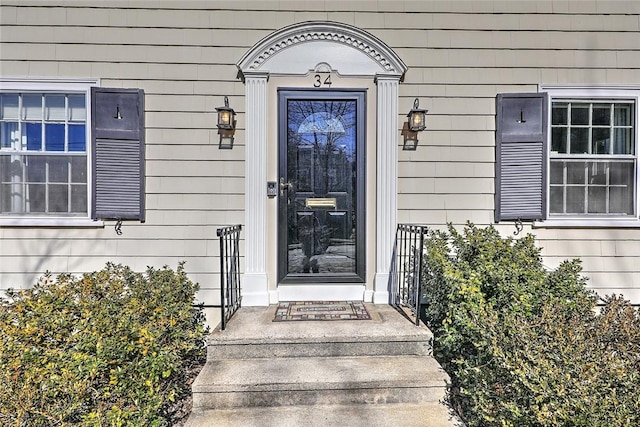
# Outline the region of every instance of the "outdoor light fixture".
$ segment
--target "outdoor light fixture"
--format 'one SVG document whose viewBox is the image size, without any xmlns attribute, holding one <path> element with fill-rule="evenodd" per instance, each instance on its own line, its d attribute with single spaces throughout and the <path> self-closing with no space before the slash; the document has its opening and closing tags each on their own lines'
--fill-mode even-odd
<svg viewBox="0 0 640 427">
<path fill-rule="evenodd" d="M 413 107 L 407 116 L 408 118 L 409 129 L 414 132 L 423 131 L 426 127 L 426 114 L 429 110 L 421 109 L 419 107 L 419 102 L 418 98 L 415 98 Z"/>
<path fill-rule="evenodd" d="M 224 96 L 224 106 L 218 107 L 216 109 L 218 118 L 217 121 L 217 125 L 218 129 L 233 130 L 235 127 L 235 122 L 234 117 L 236 114 L 233 108 L 229 107 L 228 96 Z"/>
<path fill-rule="evenodd" d="M 236 114 L 234 110 L 229 105 L 228 97 L 224 96 L 224 106 L 218 107 L 216 108 L 217 114 L 217 125 L 219 137 L 219 149 L 233 149 L 235 127 L 235 120 L 234 118 Z"/>
<path fill-rule="evenodd" d="M 407 123 L 405 123 L 402 132 L 404 139 L 403 146 L 403 150 L 408 150 L 413 151 L 417 150 L 418 140 L 418 132 L 423 131 L 426 127 L 426 114 L 429 110 L 421 109 L 419 107 L 419 102 L 418 98 L 415 98 L 413 107 L 407 116 L 408 118 Z"/>
</svg>

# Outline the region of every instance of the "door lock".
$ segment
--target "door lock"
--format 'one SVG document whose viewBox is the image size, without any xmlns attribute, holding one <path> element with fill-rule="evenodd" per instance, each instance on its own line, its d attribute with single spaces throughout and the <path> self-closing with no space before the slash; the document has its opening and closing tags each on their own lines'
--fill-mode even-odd
<svg viewBox="0 0 640 427">
<path fill-rule="evenodd" d="M 285 182 L 283 177 L 281 177 L 280 180 L 280 196 L 282 196 L 284 195 L 284 191 L 288 191 L 287 192 L 291 191 L 293 186 L 291 182 Z"/>
</svg>

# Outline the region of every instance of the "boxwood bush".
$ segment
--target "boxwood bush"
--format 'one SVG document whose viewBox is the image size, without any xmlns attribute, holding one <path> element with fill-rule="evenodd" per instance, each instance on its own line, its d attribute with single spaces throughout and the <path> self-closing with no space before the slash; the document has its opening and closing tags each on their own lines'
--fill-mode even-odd
<svg viewBox="0 0 640 427">
<path fill-rule="evenodd" d="M 605 299 L 603 308 L 598 312 L 595 295 L 586 288 L 579 260 L 565 261 L 552 272 L 545 268 L 533 236 L 503 238 L 494 227 L 479 228 L 469 223 L 462 233 L 450 226 L 447 232 L 430 231 L 425 245 L 424 296 L 427 301 L 425 319 L 435 335 L 434 354 L 452 378 L 450 400 L 468 426 L 638 426 L 640 420 L 640 313 L 620 297 L 613 296 Z"/>
<path fill-rule="evenodd" d="M 103 270 L 77 277 L 63 273 L 56 278 L 46 275 L 32 288 L 22 291 L 9 291 L 0 303 L 0 425 L 7 426 L 166 426 L 185 410 L 179 405 L 190 392 L 189 384 L 192 368 L 203 361 L 205 329 L 202 309 L 192 306 L 198 286 L 189 280 L 181 263 L 176 271 L 166 267 L 159 269 L 148 268 L 145 273 L 137 273 L 125 266 L 108 264 Z"/>
</svg>

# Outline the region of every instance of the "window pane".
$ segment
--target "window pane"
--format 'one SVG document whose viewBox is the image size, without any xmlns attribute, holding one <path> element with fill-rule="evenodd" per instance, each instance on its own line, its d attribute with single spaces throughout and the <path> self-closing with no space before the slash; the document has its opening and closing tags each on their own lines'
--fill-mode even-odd
<svg viewBox="0 0 640 427">
<path fill-rule="evenodd" d="M 71 185 L 71 211 L 75 213 L 87 213 L 87 185 Z"/>
<path fill-rule="evenodd" d="M 606 185 L 607 181 L 607 176 L 608 162 L 589 162 L 587 167 L 588 177 L 588 183 L 594 185 Z"/>
<path fill-rule="evenodd" d="M 41 156 L 26 156 L 25 159 L 27 166 L 27 181 L 31 183 L 44 183 L 46 180 L 46 161 L 45 157 Z"/>
<path fill-rule="evenodd" d="M 567 184 L 585 184 L 585 162 L 566 162 L 567 172 Z"/>
<path fill-rule="evenodd" d="M 86 135 L 85 131 L 86 127 L 85 125 L 69 125 L 68 128 L 69 135 L 68 136 L 69 139 L 68 144 L 68 151 L 77 152 L 82 152 L 86 151 Z"/>
<path fill-rule="evenodd" d="M 22 176 L 21 172 L 19 172 L 21 168 L 21 164 L 16 160 L 15 161 L 9 156 L 0 156 L 0 182 L 11 182 L 13 176 L 17 174 L 18 177 Z"/>
<path fill-rule="evenodd" d="M 45 120 L 52 121 L 65 121 L 65 95 L 45 95 Z"/>
<path fill-rule="evenodd" d="M 0 213 L 11 213 L 13 210 L 11 201 L 12 193 L 12 184 L 0 184 Z"/>
<path fill-rule="evenodd" d="M 566 190 L 567 195 L 566 208 L 566 213 L 584 213 L 585 209 L 584 203 L 585 201 L 585 187 L 581 186 L 574 187 L 567 187 Z"/>
<path fill-rule="evenodd" d="M 619 105 L 614 106 L 614 126 L 632 126 L 632 105 Z"/>
<path fill-rule="evenodd" d="M 589 128 L 572 128 L 570 136 L 570 153 L 575 154 L 581 154 L 588 153 L 588 142 Z"/>
<path fill-rule="evenodd" d="M 0 148 L 12 148 L 19 149 L 19 129 L 18 122 L 2 122 L 0 125 L 0 139 L 1 143 Z"/>
<path fill-rule="evenodd" d="M 589 104 L 571 104 L 571 125 L 589 125 Z"/>
<path fill-rule="evenodd" d="M 633 181 L 633 163 L 629 162 L 611 162 L 610 167 L 610 185 L 621 185 L 628 186 L 632 185 Z"/>
<path fill-rule="evenodd" d="M 56 184 L 57 185 L 49 185 L 49 207 L 48 212 L 68 212 L 68 186 Z"/>
<path fill-rule="evenodd" d="M 596 104 L 593 106 L 593 110 L 592 125 L 610 125 L 610 115 L 611 109 L 609 104 Z"/>
<path fill-rule="evenodd" d="M 4 120 L 18 120 L 19 116 L 18 112 L 19 110 L 19 105 L 18 100 L 19 98 L 17 94 L 3 94 L 0 98 L 0 118 Z"/>
<path fill-rule="evenodd" d="M 552 112 L 552 125 L 566 125 L 567 123 L 568 111 L 567 113 L 568 108 L 568 104 L 564 103 L 553 103 Z"/>
<path fill-rule="evenodd" d="M 64 124 L 45 124 L 45 151 L 65 151 L 64 143 L 65 145 L 65 128 Z"/>
<path fill-rule="evenodd" d="M 69 172 L 68 169 L 68 157 L 60 157 L 52 156 L 48 158 L 48 169 L 49 167 L 48 176 L 48 182 L 67 183 L 69 178 L 68 175 Z"/>
<path fill-rule="evenodd" d="M 23 142 L 25 138 L 26 140 L 27 150 L 40 151 L 42 147 L 42 125 L 39 123 L 27 123 L 23 125 Z"/>
<path fill-rule="evenodd" d="M 567 153 L 567 128 L 552 128 L 552 146 L 551 150 L 555 152 L 562 153 Z"/>
<path fill-rule="evenodd" d="M 44 184 L 28 184 L 29 191 L 28 208 L 27 212 L 45 212 L 45 188 L 46 188 Z"/>
<path fill-rule="evenodd" d="M 43 117 L 42 112 L 42 95 L 23 95 L 22 100 L 23 119 L 26 120 L 37 121 L 41 121 Z"/>
<path fill-rule="evenodd" d="M 592 128 L 592 147 L 591 154 L 609 154 L 610 150 L 610 128 Z"/>
<path fill-rule="evenodd" d="M 86 177 L 87 169 L 87 160 L 85 156 L 72 156 L 71 159 L 71 182 L 76 183 L 86 183 L 87 181 Z"/>
<path fill-rule="evenodd" d="M 69 113 L 69 121 L 80 121 L 85 122 L 86 120 L 85 95 L 68 95 Z"/>
<path fill-rule="evenodd" d="M 557 186 L 551 186 L 550 189 L 550 213 L 563 213 L 563 187 Z"/>
<path fill-rule="evenodd" d="M 550 166 L 550 184 L 563 184 L 564 182 L 563 176 L 564 168 L 564 162 L 555 161 L 551 161 Z"/>
<path fill-rule="evenodd" d="M 632 185 L 628 187 L 612 187 L 610 190 L 610 213 L 633 215 L 633 197 L 634 189 Z"/>
<path fill-rule="evenodd" d="M 606 187 L 589 187 L 588 192 L 588 213 L 606 213 Z"/>
<path fill-rule="evenodd" d="M 632 136 L 630 128 L 614 128 L 614 141 L 613 154 L 634 154 L 634 150 Z"/>
</svg>

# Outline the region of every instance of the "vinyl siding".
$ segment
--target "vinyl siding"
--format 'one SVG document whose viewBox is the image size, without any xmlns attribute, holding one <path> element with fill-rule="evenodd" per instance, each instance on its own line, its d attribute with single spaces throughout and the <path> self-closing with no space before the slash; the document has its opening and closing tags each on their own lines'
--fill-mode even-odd
<svg viewBox="0 0 640 427">
<path fill-rule="evenodd" d="M 236 61 L 261 38 L 284 26 L 308 20 L 333 20 L 355 25 L 375 35 L 397 52 L 410 69 L 400 85 L 399 129 L 416 96 L 428 111 L 428 130 L 420 134 L 417 152 L 402 151 L 399 131 L 398 220 L 443 228 L 448 221 L 460 226 L 470 220 L 479 225 L 492 224 L 494 215 L 495 97 L 498 92 L 536 92 L 538 84 L 619 84 L 640 82 L 640 2 L 502 1 L 411 2 L 393 1 L 169 1 L 158 2 L 134 1 L 67 0 L 60 5 L 34 0 L 3 0 L 0 10 L 0 74 L 6 77 L 99 78 L 103 87 L 136 87 L 145 90 L 147 223 L 125 222 L 122 236 L 116 236 L 111 221 L 103 228 L 59 229 L 0 227 L 0 286 L 26 287 L 45 271 L 78 273 L 101 268 L 106 261 L 121 262 L 138 270 L 186 261 L 187 271 L 213 299 L 218 285 L 216 227 L 244 222 L 244 86 L 237 78 Z M 537 234 L 547 267 L 554 267 L 564 258 L 581 257 L 590 286 L 603 293 L 622 292 L 640 304 L 640 229 L 526 229 Z M 214 112 L 226 94 L 238 115 L 234 150 L 219 150 Z M 513 235 L 512 224 L 496 225 L 506 235 Z"/>
</svg>

